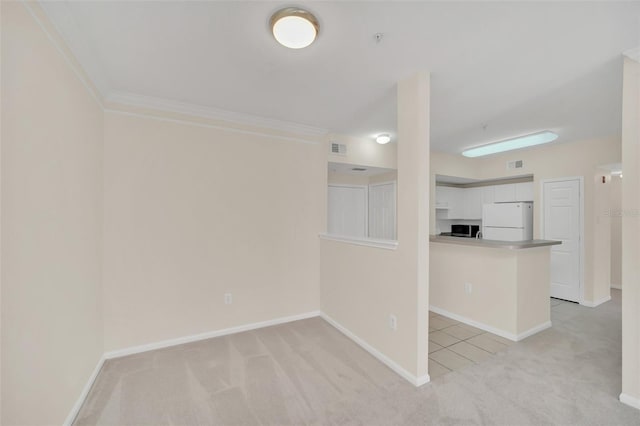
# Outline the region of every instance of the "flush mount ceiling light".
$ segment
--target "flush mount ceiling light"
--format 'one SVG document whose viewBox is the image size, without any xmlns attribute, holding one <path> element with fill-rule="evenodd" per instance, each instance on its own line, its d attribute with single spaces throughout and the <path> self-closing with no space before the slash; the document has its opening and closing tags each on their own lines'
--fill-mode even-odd
<svg viewBox="0 0 640 426">
<path fill-rule="evenodd" d="M 288 7 L 275 12 L 270 19 L 270 25 L 274 38 L 281 44 L 286 47 L 294 49 L 300 49 L 308 46 L 313 43 L 319 31 L 319 24 L 315 16 L 309 12 L 303 9 L 292 7 Z"/>
<path fill-rule="evenodd" d="M 391 140 L 391 139 L 390 135 L 385 133 L 386 134 L 381 134 L 376 137 L 375 139 L 378 144 L 386 144 L 390 142 Z"/>
<path fill-rule="evenodd" d="M 552 142 L 559 137 L 556 133 L 549 131 L 545 131 L 509 139 L 469 149 L 462 152 L 462 155 L 468 157 L 478 157 L 528 147 Z"/>
</svg>

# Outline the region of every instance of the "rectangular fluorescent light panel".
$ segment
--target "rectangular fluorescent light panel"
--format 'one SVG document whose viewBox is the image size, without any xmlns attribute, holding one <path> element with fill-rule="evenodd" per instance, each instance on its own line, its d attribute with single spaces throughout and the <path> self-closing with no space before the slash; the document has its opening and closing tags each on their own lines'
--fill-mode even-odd
<svg viewBox="0 0 640 426">
<path fill-rule="evenodd" d="M 533 146 L 548 143 L 555 140 L 559 137 L 555 132 L 548 131 L 541 132 L 502 141 L 481 146 L 469 149 L 462 152 L 462 155 L 468 157 L 478 157 Z"/>
</svg>

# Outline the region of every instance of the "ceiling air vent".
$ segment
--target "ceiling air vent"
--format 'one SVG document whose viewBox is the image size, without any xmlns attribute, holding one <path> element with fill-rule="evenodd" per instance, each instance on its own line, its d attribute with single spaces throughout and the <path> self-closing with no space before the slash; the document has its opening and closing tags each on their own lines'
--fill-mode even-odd
<svg viewBox="0 0 640 426">
<path fill-rule="evenodd" d="M 345 144 L 333 143 L 332 141 L 331 146 L 331 153 L 333 154 L 342 155 L 346 155 L 347 151 L 347 148 Z"/>
<path fill-rule="evenodd" d="M 507 169 L 519 169 L 523 168 L 523 160 L 515 160 L 517 161 L 513 161 L 507 162 Z"/>
</svg>

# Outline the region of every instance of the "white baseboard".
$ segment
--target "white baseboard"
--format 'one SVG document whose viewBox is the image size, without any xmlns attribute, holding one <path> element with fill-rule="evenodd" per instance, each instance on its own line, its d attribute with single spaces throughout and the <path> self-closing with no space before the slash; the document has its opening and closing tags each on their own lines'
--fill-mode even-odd
<svg viewBox="0 0 640 426">
<path fill-rule="evenodd" d="M 611 300 L 611 296 L 607 296 L 603 298 L 594 302 L 586 301 L 579 302 L 581 303 L 579 304 L 587 307 L 596 307 L 602 304 Z"/>
<path fill-rule="evenodd" d="M 549 328 L 553 325 L 550 320 L 532 328 L 524 332 L 517 334 L 511 333 L 465 317 L 434 306 L 430 306 L 430 310 L 438 314 L 488 332 L 515 342 L 520 341 L 532 335 Z"/>
<path fill-rule="evenodd" d="M 430 378 L 428 374 L 418 377 L 412 374 L 362 339 L 343 326 L 322 311 L 321 317 L 331 325 L 357 344 L 396 373 L 408 381 L 416 387 L 421 386 L 429 382 Z"/>
<path fill-rule="evenodd" d="M 640 399 L 636 398 L 624 393 L 620 393 L 619 400 L 623 403 L 632 407 L 640 410 Z"/>
<path fill-rule="evenodd" d="M 622 290 L 622 286 L 621 284 L 617 284 L 611 283 L 610 286 L 610 288 L 620 290 Z"/>
<path fill-rule="evenodd" d="M 538 333 L 542 331 L 552 327 L 552 323 L 551 321 L 547 321 L 547 322 L 541 324 L 521 333 L 517 334 L 516 339 L 516 341 L 520 341 L 528 337 Z"/>
<path fill-rule="evenodd" d="M 192 335 L 180 337 L 142 345 L 106 352 L 104 355 L 105 359 L 110 359 L 149 351 L 178 345 L 203 340 L 262 328 L 286 323 L 320 316 L 320 311 L 314 311 L 306 313 L 253 323 Z"/>
<path fill-rule="evenodd" d="M 430 381 L 429 374 L 417 377 L 405 370 L 389 358 L 328 316 L 320 311 L 313 311 L 306 313 L 259 322 L 208 332 L 161 341 L 117 350 L 104 353 L 64 423 L 65 426 L 71 425 L 78 414 L 105 361 L 111 359 L 192 342 L 243 332 L 286 323 L 320 316 L 326 321 L 395 372 L 415 386 L 422 386 Z"/>
<path fill-rule="evenodd" d="M 82 391 L 79 397 L 74 405 L 71 410 L 63 424 L 65 426 L 70 426 L 75 420 L 81 408 L 103 365 L 106 359 L 104 355 L 103 355 L 98 362 L 90 377 Z"/>
</svg>

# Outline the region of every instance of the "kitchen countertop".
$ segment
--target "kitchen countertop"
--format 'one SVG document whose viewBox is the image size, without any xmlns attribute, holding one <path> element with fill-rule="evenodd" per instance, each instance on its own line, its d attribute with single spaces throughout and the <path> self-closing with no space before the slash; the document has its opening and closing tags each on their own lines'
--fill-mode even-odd
<svg viewBox="0 0 640 426">
<path fill-rule="evenodd" d="M 491 248 L 499 248 L 503 249 L 516 250 L 533 248 L 549 246 L 562 244 L 562 241 L 544 240 L 512 241 L 506 241 L 488 240 L 471 238 L 436 235 L 430 235 L 430 242 L 442 243 Z"/>
</svg>

